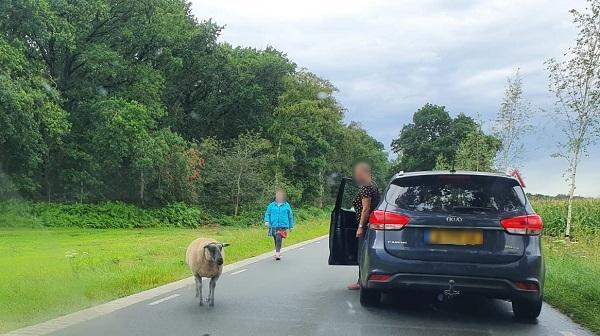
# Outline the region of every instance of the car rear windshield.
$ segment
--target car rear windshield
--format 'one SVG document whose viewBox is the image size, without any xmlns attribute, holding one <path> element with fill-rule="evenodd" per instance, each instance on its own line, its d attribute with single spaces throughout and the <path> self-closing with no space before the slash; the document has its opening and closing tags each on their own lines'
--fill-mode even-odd
<svg viewBox="0 0 600 336">
<path fill-rule="evenodd" d="M 525 196 L 523 190 L 515 180 L 509 178 L 490 176 L 462 175 L 426 175 L 420 176 L 399 178 L 393 181 L 386 194 L 386 201 L 406 210 L 424 212 L 455 213 L 499 213 L 524 211 L 525 207 Z"/>
</svg>

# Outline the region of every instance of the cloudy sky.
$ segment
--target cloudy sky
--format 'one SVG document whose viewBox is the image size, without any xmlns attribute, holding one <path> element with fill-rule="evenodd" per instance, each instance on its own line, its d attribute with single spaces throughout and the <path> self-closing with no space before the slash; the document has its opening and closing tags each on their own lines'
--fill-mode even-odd
<svg viewBox="0 0 600 336">
<path fill-rule="evenodd" d="M 192 0 L 192 12 L 200 19 L 211 18 L 225 27 L 221 40 L 236 45 L 263 48 L 270 45 L 286 53 L 298 65 L 332 81 L 339 89 L 338 98 L 348 110 L 346 119 L 357 121 L 388 148 L 391 141 L 418 108 L 428 102 L 445 106 L 454 115 L 462 112 L 472 116 L 480 114 L 485 126 L 490 127 L 501 100 L 507 77 L 519 68 L 523 77 L 525 93 L 538 113 L 534 121 L 536 131 L 527 137 L 528 145 L 523 171 L 529 192 L 551 194 L 566 193 L 567 188 L 562 175 L 566 163 L 549 157 L 561 135 L 551 117 L 552 97 L 548 92 L 544 61 L 552 57 L 560 57 L 574 41 L 576 33 L 568 9 L 585 7 L 584 0 L 446 0 L 363 0 L 304 0 L 300 1 L 264 0 Z M 595 145 L 581 164 L 577 194 L 600 197 L 600 145 Z"/>
</svg>

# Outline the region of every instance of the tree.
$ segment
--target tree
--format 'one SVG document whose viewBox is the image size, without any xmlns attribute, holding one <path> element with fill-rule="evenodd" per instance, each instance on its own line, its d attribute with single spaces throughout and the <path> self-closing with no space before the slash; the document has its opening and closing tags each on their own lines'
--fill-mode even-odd
<svg viewBox="0 0 600 336">
<path fill-rule="evenodd" d="M 353 166 L 358 162 L 362 161 L 367 162 L 371 165 L 374 179 L 381 186 L 386 186 L 390 173 L 390 163 L 383 144 L 372 137 L 357 122 L 352 122 L 343 128 L 339 138 L 339 142 L 336 146 L 334 168 L 334 172 L 340 172 L 347 176 L 351 176 Z M 334 191 L 337 190 L 337 185 L 334 185 Z"/>
<path fill-rule="evenodd" d="M 587 148 L 597 140 L 600 133 L 600 0 L 588 0 L 589 8 L 584 12 L 571 10 L 575 24 L 579 30 L 575 45 L 565 55 L 568 59 L 561 61 L 552 58 L 546 62 L 549 74 L 549 88 L 556 98 L 556 117 L 567 141 L 559 143 L 559 150 L 554 156 L 566 159 L 568 166 L 565 174 L 569 187 L 569 197 L 565 233 L 565 237 L 570 237 L 573 206 L 573 200 L 576 188 L 576 180 L 578 168 L 583 156 L 587 155 Z"/>
<path fill-rule="evenodd" d="M 237 138 L 226 142 L 211 138 L 206 139 L 201 143 L 200 154 L 204 158 L 204 175 L 201 200 L 207 204 L 237 216 L 242 208 L 253 210 L 266 200 L 268 187 L 267 176 L 267 168 L 272 159 L 269 152 L 270 142 L 256 134 L 250 133 L 244 133 Z"/>
<path fill-rule="evenodd" d="M 285 55 L 271 48 L 260 50 L 249 48 L 234 48 L 226 44 L 216 45 L 216 38 L 220 28 L 212 26 L 210 33 L 206 38 L 192 41 L 193 45 L 182 52 L 183 64 L 177 71 L 168 75 L 167 101 L 170 117 L 173 121 L 177 130 L 188 140 L 198 140 L 208 136 L 214 136 L 223 139 L 231 139 L 244 132 L 251 131 L 263 131 L 269 128 L 278 99 L 285 89 L 285 78 L 295 70 L 295 65 L 288 60 Z M 210 39 L 208 47 L 205 46 L 205 39 Z"/>
<path fill-rule="evenodd" d="M 493 170 L 494 159 L 502 143 L 494 136 L 485 134 L 479 130 L 468 133 L 467 135 L 459 145 L 456 155 L 454 169 L 489 172 Z"/>
<path fill-rule="evenodd" d="M 531 128 L 529 122 L 531 118 L 531 111 L 530 104 L 523 97 L 522 79 L 517 69 L 513 77 L 508 77 L 503 100 L 496 118 L 494 128 L 494 135 L 502 144 L 500 149 L 496 158 L 496 166 L 502 171 L 507 172 L 512 168 L 519 168 L 521 163 L 522 156 L 524 148 L 523 138 Z"/>
<path fill-rule="evenodd" d="M 434 169 L 441 156 L 444 161 L 451 163 L 454 159 L 459 145 L 469 132 L 476 130 L 477 126 L 473 119 L 462 114 L 453 119 L 443 106 L 427 104 L 413 114 L 413 123 L 403 126 L 398 138 L 392 141 L 392 151 L 399 155 L 400 160 L 398 170 L 413 171 Z"/>
<path fill-rule="evenodd" d="M 259 49 L 232 46 L 217 40 L 223 28 L 212 21 L 198 21 L 191 13 L 189 3 L 183 0 L 112 1 L 108 0 L 64 1 L 42 0 L 8 0 L 0 2 L 0 162 L 3 171 L 0 194 L 9 195 L 20 194 L 32 199 L 55 199 L 84 202 L 111 200 L 134 202 L 147 206 L 181 201 L 202 204 L 206 209 L 234 213 L 252 210 L 267 199 L 267 190 L 284 186 L 296 203 L 324 206 L 333 198 L 328 183 L 333 175 L 348 174 L 355 159 L 370 160 L 378 174 L 387 173 L 387 158 L 383 146 L 356 124 L 344 124 L 344 108 L 334 98 L 335 88 L 330 82 L 297 67 L 285 54 L 271 47 Z"/>
<path fill-rule="evenodd" d="M 55 173 L 56 164 L 54 157 L 59 146 L 70 127 L 67 113 L 60 107 L 61 99 L 60 94 L 46 75 L 46 68 L 42 62 L 28 62 L 24 48 L 18 42 L 12 43 L 0 36 L 0 157 L 3 161 L 2 165 L 6 172 L 12 176 L 13 181 L 12 185 L 19 191 L 31 196 L 44 184 L 48 198 L 51 192 L 51 175 Z"/>
<path fill-rule="evenodd" d="M 342 128 L 342 110 L 331 94 L 336 90 L 328 81 L 324 80 L 309 72 L 298 72 L 297 74 L 287 77 L 285 82 L 286 88 L 285 92 L 279 97 L 278 104 L 273 117 L 273 123 L 268 132 L 272 138 L 275 148 L 274 176 L 285 181 L 290 181 L 293 187 L 302 196 L 301 201 L 321 206 L 325 203 L 326 177 L 331 168 L 334 152 L 337 147 L 335 143 Z"/>
</svg>

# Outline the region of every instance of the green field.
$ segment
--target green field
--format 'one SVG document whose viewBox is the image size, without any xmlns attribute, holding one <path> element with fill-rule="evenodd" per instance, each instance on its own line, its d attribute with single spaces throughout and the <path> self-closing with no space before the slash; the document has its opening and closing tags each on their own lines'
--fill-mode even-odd
<svg viewBox="0 0 600 336">
<path fill-rule="evenodd" d="M 204 227 L 199 229 L 159 228 L 141 229 L 86 229 L 76 228 L 44 229 L 0 229 L 0 292 L 0 331 L 10 330 L 38 322 L 189 276 L 184 260 L 186 246 L 194 239 L 201 236 L 212 237 L 231 244 L 226 250 L 226 263 L 230 263 L 271 250 L 272 243 L 263 228 Z M 326 234 L 328 230 L 328 220 L 324 218 L 301 220 L 285 243 L 290 244 Z"/>
<path fill-rule="evenodd" d="M 543 217 L 545 234 L 543 243 L 546 263 L 546 276 L 545 299 L 549 303 L 585 326 L 600 334 L 600 270 L 600 199 L 575 199 L 574 204 L 574 213 L 572 226 L 574 241 L 569 243 L 563 239 L 567 208 L 567 200 L 531 198 L 536 212 Z"/>
<path fill-rule="evenodd" d="M 600 235 L 600 199 L 575 199 L 573 205 L 572 234 L 576 239 L 580 236 Z M 567 201 L 563 199 L 544 199 L 532 197 L 531 201 L 536 212 L 542 216 L 544 221 L 544 234 L 552 236 L 564 236 L 567 211 Z"/>
</svg>

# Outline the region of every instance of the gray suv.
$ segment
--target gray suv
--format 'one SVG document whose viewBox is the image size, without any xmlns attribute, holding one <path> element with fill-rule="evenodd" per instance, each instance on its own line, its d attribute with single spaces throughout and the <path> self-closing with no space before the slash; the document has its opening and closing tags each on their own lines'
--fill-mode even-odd
<svg viewBox="0 0 600 336">
<path fill-rule="evenodd" d="M 380 303 L 381 293 L 403 288 L 433 291 L 451 298 L 462 293 L 478 293 L 484 296 L 511 300 L 515 317 L 534 320 L 540 314 L 543 297 L 544 271 L 540 234 L 543 226 L 541 217 L 534 212 L 518 180 L 508 175 L 476 172 L 428 171 L 424 172 L 401 173 L 394 176 L 385 191 L 381 202 L 369 217 L 369 227 L 360 246 L 355 236 L 357 225 L 354 209 L 350 207 L 355 188 L 350 178 L 342 180 L 331 219 L 329 265 L 360 265 L 360 303 L 366 307 Z"/>
</svg>

